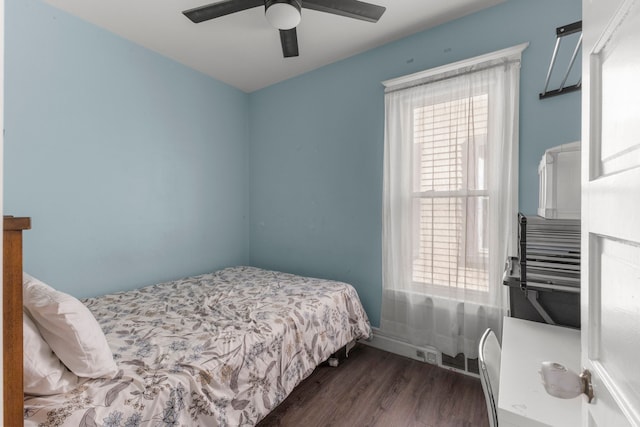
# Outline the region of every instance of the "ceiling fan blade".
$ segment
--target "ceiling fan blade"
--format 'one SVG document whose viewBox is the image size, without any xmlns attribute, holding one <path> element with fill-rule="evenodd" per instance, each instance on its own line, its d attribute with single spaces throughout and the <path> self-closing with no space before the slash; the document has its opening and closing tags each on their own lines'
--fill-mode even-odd
<svg viewBox="0 0 640 427">
<path fill-rule="evenodd" d="M 226 0 L 198 7 L 181 12 L 194 23 L 198 23 L 215 18 L 237 12 L 264 5 L 264 0 Z"/>
<path fill-rule="evenodd" d="M 305 8 L 324 12 L 343 16 L 373 22 L 377 22 L 385 11 L 385 7 L 355 0 L 302 0 L 302 7 Z"/>
<path fill-rule="evenodd" d="M 291 57 L 295 57 L 299 56 L 296 28 L 293 28 L 288 30 L 279 30 L 282 48 L 284 58 Z"/>
</svg>

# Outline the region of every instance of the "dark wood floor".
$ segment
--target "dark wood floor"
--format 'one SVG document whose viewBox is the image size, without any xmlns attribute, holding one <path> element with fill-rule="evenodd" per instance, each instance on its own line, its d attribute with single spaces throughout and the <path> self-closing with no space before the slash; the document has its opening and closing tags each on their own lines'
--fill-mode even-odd
<svg viewBox="0 0 640 427">
<path fill-rule="evenodd" d="M 342 361 L 337 369 L 324 364 L 319 367 L 293 391 L 291 395 L 257 425 L 261 427 L 274 426 L 337 426 L 360 427 L 368 426 L 389 427 L 419 426 L 424 427 L 488 427 L 488 422 L 484 396 L 478 379 L 382 351 L 365 345 L 360 344 L 350 352 L 348 359 Z"/>
</svg>

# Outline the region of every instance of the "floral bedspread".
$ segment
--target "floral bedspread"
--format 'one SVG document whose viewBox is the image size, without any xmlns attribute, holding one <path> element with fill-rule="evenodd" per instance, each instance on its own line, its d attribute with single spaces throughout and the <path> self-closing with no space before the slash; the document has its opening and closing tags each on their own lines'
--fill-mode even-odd
<svg viewBox="0 0 640 427">
<path fill-rule="evenodd" d="M 368 337 L 371 331 L 369 322 L 354 288 L 348 284 L 304 277 L 250 267 L 234 267 L 207 274 L 83 301 L 101 324 L 120 370 L 114 379 L 86 380 L 74 390 L 65 394 L 45 397 L 29 397 L 25 399 L 25 425 L 54 426 L 64 425 L 85 427 L 94 426 L 116 427 L 155 426 L 229 426 L 254 425 L 283 400 L 299 382 L 309 375 L 317 365 L 351 340 Z"/>
</svg>

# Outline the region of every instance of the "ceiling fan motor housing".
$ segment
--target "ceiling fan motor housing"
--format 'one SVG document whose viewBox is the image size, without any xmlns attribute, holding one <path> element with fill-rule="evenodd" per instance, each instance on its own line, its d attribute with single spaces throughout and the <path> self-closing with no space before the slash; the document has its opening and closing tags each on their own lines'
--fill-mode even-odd
<svg viewBox="0 0 640 427">
<path fill-rule="evenodd" d="M 275 27 L 281 30 L 288 30 L 294 28 L 299 24 L 301 17 L 301 0 L 265 0 L 265 11 L 266 19 Z"/>
</svg>

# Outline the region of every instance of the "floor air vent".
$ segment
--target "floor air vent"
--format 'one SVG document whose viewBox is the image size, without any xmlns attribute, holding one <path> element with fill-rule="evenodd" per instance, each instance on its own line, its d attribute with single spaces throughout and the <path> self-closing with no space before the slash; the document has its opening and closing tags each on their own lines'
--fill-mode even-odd
<svg viewBox="0 0 640 427">
<path fill-rule="evenodd" d="M 465 362 L 465 358 L 463 353 L 459 353 L 456 357 L 452 357 L 442 353 L 442 366 L 472 373 L 479 374 L 478 363 L 478 359 L 466 359 L 466 365 Z"/>
</svg>

